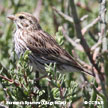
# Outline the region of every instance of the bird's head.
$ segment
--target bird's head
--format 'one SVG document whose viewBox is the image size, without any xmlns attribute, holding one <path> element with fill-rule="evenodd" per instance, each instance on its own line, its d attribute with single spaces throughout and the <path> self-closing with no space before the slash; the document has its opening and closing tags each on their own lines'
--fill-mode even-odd
<svg viewBox="0 0 108 108">
<path fill-rule="evenodd" d="M 35 30 L 41 29 L 41 28 L 36 18 L 31 14 L 24 12 L 20 12 L 22 13 L 18 13 L 14 15 L 9 15 L 8 18 L 12 20 L 12 22 L 13 20 L 15 24 L 18 29 L 20 28 L 21 29 L 37 29 Z"/>
</svg>

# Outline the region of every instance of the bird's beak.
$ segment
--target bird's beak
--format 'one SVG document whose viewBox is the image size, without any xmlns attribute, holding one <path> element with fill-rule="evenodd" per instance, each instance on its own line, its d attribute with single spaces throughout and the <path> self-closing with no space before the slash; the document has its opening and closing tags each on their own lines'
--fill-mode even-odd
<svg viewBox="0 0 108 108">
<path fill-rule="evenodd" d="M 17 18 L 13 15 L 10 15 L 6 17 L 13 21 Z"/>
</svg>

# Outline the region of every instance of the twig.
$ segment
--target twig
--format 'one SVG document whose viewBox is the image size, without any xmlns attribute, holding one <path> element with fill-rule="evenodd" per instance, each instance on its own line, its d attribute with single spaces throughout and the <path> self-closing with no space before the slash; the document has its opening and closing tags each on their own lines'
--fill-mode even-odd
<svg viewBox="0 0 108 108">
<path fill-rule="evenodd" d="M 87 11 L 91 12 L 91 10 L 88 6 L 87 8 L 87 5 L 84 5 L 79 2 L 78 1 L 76 5 L 83 9 L 87 10 Z"/>
<path fill-rule="evenodd" d="M 0 63 L 0 71 L 1 69 L 3 73 L 9 78 L 11 78 L 11 77 L 7 69 Z"/>
<path fill-rule="evenodd" d="M 61 86 L 59 87 L 61 100 L 63 100 L 63 88 Z"/>
<path fill-rule="evenodd" d="M 80 20 L 81 22 L 88 18 L 88 15 L 85 15 L 81 17 Z"/>
<path fill-rule="evenodd" d="M 28 85 L 28 81 L 26 72 L 24 71 L 26 70 L 22 70 L 22 72 L 24 75 L 24 79 L 27 85 Z"/>
<path fill-rule="evenodd" d="M 49 2 L 52 10 L 52 14 L 54 27 L 55 28 L 55 32 L 57 32 L 58 31 L 59 23 L 58 23 L 56 15 L 54 11 L 53 10 L 53 2 L 51 1 Z"/>
<path fill-rule="evenodd" d="M 40 16 L 40 13 L 42 5 L 42 0 L 38 0 L 37 5 L 33 14 L 39 21 L 40 17 L 39 19 Z"/>
<path fill-rule="evenodd" d="M 77 60 L 81 65 L 89 70 L 93 69 L 92 68 L 92 66 L 88 64 L 81 60 L 82 59 L 77 58 Z"/>
<path fill-rule="evenodd" d="M 57 20 L 57 18 L 54 12 L 52 12 L 53 16 L 53 21 L 56 33 L 58 30 L 59 24 Z"/>
<path fill-rule="evenodd" d="M 91 101 L 95 101 L 97 97 L 98 94 L 101 98 L 105 99 L 104 98 L 103 94 L 100 93 L 98 89 L 98 88 L 95 87 L 97 84 L 95 79 L 93 84 L 91 84 L 91 88 L 94 88 L 92 90 L 92 94 L 90 100 Z M 92 104 L 91 103 L 90 108 L 94 108 L 94 105 Z"/>
<path fill-rule="evenodd" d="M 76 49 L 82 52 L 84 52 L 83 47 L 79 44 L 78 44 L 69 37 L 66 33 L 64 27 L 62 31 L 64 37 L 65 37 L 67 41 L 71 43 L 74 47 Z"/>
<path fill-rule="evenodd" d="M 13 82 L 13 80 L 7 78 L 1 75 L 0 76 L 0 77 L 4 79 L 5 80 L 10 81 L 8 82 Z"/>
<path fill-rule="evenodd" d="M 99 33 L 99 39 L 97 43 L 91 47 L 91 51 L 97 50 L 96 49 L 100 44 L 101 46 L 102 41 L 102 37 Z"/>
<path fill-rule="evenodd" d="M 1 78 L 10 82 L 16 84 L 14 85 L 19 86 L 20 84 L 16 82 L 11 79 L 8 78 L 1 75 L 0 74 L 0 78 Z"/>
<path fill-rule="evenodd" d="M 97 94 L 104 99 L 105 98 L 104 95 L 99 92 L 98 91 L 94 85 L 95 84 L 91 84 L 91 85 L 95 92 Z"/>
<path fill-rule="evenodd" d="M 89 29 L 88 33 L 90 37 L 91 37 L 94 42 L 97 42 L 98 40 Z"/>
<path fill-rule="evenodd" d="M 58 10 L 54 7 L 52 7 L 55 12 L 67 21 L 71 22 L 72 24 L 73 22 L 73 18 L 69 16 Z"/>
<path fill-rule="evenodd" d="M 99 55 L 100 47 L 97 47 L 93 52 L 93 60 L 95 61 L 98 55 Z"/>
<path fill-rule="evenodd" d="M 89 24 L 81 30 L 83 36 L 91 27 L 93 27 L 96 23 L 97 25 L 97 23 L 100 19 L 100 17 L 98 17 L 95 19 Z"/>
<path fill-rule="evenodd" d="M 42 76 L 35 79 L 35 81 L 38 81 L 42 79 L 43 78 L 47 78 L 49 76 L 46 74 Z"/>
<path fill-rule="evenodd" d="M 69 16 L 58 10 L 54 7 L 52 7 L 55 12 L 67 21 L 73 23 L 73 18 Z M 87 17 L 88 19 L 88 15 L 84 15 L 84 16 L 80 18 L 80 22 L 84 21 Z"/>
</svg>

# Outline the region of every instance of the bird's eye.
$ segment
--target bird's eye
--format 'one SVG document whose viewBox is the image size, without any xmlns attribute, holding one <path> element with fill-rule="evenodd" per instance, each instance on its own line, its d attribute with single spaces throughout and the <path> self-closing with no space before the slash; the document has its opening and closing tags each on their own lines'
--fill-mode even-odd
<svg viewBox="0 0 108 108">
<path fill-rule="evenodd" d="M 20 19 L 24 19 L 24 16 L 19 16 Z"/>
<path fill-rule="evenodd" d="M 32 21 L 30 20 L 31 25 L 32 23 Z"/>
</svg>

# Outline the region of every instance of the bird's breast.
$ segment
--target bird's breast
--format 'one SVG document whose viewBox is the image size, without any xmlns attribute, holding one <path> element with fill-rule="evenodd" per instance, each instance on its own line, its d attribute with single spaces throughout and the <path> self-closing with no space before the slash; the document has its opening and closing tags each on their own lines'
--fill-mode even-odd
<svg viewBox="0 0 108 108">
<path fill-rule="evenodd" d="M 14 41 L 15 51 L 19 58 L 22 53 L 23 55 L 26 49 L 26 44 L 23 38 L 24 37 L 22 31 L 18 30 L 16 30 L 16 32 L 14 34 Z"/>
</svg>

